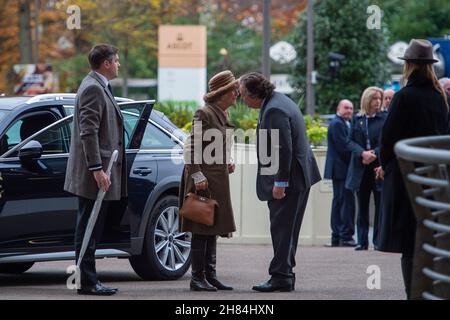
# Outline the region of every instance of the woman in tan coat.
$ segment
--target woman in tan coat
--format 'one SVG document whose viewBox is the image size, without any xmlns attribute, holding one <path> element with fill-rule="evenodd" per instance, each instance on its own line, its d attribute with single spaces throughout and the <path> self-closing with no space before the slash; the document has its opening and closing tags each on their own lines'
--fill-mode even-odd
<svg viewBox="0 0 450 320">
<path fill-rule="evenodd" d="M 199 192 L 203 195 L 215 199 L 219 205 L 215 211 L 214 226 L 209 226 L 197 223 L 187 219 L 180 218 L 181 232 L 192 232 L 191 248 L 192 254 L 192 278 L 190 284 L 191 291 L 200 291 L 233 290 L 233 288 L 225 285 L 218 280 L 216 274 L 216 258 L 217 236 L 228 237 L 236 230 L 235 226 L 229 186 L 229 174 L 234 172 L 235 166 L 230 162 L 231 140 L 234 126 L 229 123 L 227 109 L 235 104 L 238 93 L 238 82 L 230 71 L 222 71 L 209 80 L 209 93 L 204 96 L 205 106 L 198 109 L 194 115 L 191 135 L 186 141 L 184 150 L 185 164 L 180 189 L 180 208 L 182 207 L 184 198 L 189 192 Z"/>
</svg>

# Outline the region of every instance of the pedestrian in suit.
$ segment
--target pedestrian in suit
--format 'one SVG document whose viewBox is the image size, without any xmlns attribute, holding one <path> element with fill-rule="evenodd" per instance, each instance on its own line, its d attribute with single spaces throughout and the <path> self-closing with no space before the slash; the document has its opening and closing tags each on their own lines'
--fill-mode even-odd
<svg viewBox="0 0 450 320">
<path fill-rule="evenodd" d="M 124 138 L 124 130 L 122 114 L 112 94 L 111 87 L 108 81 L 118 76 L 119 64 L 118 49 L 110 45 L 103 44 L 93 47 L 88 57 L 92 71 L 83 79 L 76 96 L 72 137 L 64 187 L 65 190 L 77 196 L 79 205 L 75 236 L 76 259 L 78 259 L 87 224 L 99 189 L 106 191 L 105 197 L 89 244 L 80 266 L 81 280 L 81 288 L 77 289 L 78 294 L 101 295 L 111 295 L 116 293 L 117 289 L 105 287 L 98 280 L 95 265 L 95 251 L 104 227 L 108 207 L 113 200 L 115 206 L 119 205 L 124 208 L 127 195 L 127 177 Z M 114 150 L 118 150 L 119 154 L 117 162 L 112 168 L 110 179 L 105 172 Z"/>
<path fill-rule="evenodd" d="M 264 292 L 281 291 L 291 291 L 295 289 L 295 275 L 293 271 L 296 264 L 295 257 L 300 229 L 311 186 L 321 180 L 316 161 L 306 137 L 306 130 L 303 118 L 299 108 L 291 99 L 280 93 L 274 91 L 275 87 L 262 75 L 258 73 L 250 73 L 240 77 L 240 92 L 243 102 L 251 108 L 260 109 L 257 131 L 257 153 L 258 157 L 257 190 L 257 196 L 262 201 L 267 201 L 270 212 L 270 227 L 274 256 L 270 264 L 269 271 L 271 278 L 267 281 L 253 287 L 253 290 Z M 270 150 L 270 159 L 266 159 L 267 155 L 266 150 Z"/>
<path fill-rule="evenodd" d="M 403 79 L 407 82 L 405 87 L 395 94 L 382 132 L 380 151 L 381 161 L 381 169 L 378 175 L 384 179 L 382 209 L 380 215 L 380 233 L 378 245 L 378 251 L 402 253 L 401 264 L 406 294 L 410 299 L 413 261 L 415 241 L 416 223 L 415 217 L 394 151 L 394 146 L 399 140 L 423 136 L 443 135 L 447 134 L 448 102 L 445 92 L 437 80 L 432 64 L 438 62 L 433 56 L 432 44 L 427 40 L 416 40 L 412 39 L 402 59 L 406 60 L 403 70 Z"/>
<path fill-rule="evenodd" d="M 234 289 L 218 280 L 216 271 L 217 249 L 217 236 L 228 237 L 236 230 L 231 200 L 229 180 L 229 174 L 234 172 L 235 166 L 231 161 L 231 138 L 234 127 L 229 121 L 227 109 L 235 104 L 238 93 L 238 83 L 231 71 L 227 70 L 219 73 L 209 80 L 209 91 L 204 97 L 205 105 L 195 112 L 191 134 L 186 141 L 184 150 L 185 164 L 180 189 L 180 207 L 182 207 L 185 195 L 196 192 L 205 192 L 204 196 L 210 196 L 218 202 L 218 207 L 215 211 L 215 220 L 213 226 L 209 226 L 181 218 L 181 232 L 192 232 L 191 248 L 192 256 L 192 275 L 190 285 L 190 289 L 194 291 L 207 291 L 230 290 Z M 212 141 L 206 137 L 215 132 L 220 135 Z M 216 144 L 220 150 L 215 148 L 211 149 Z M 200 130 L 199 136 L 195 133 Z"/>
<path fill-rule="evenodd" d="M 375 202 L 375 213 L 373 237 L 373 242 L 376 247 L 377 242 L 381 184 L 375 180 L 375 170 L 379 164 L 379 141 L 381 132 L 387 113 L 381 111 L 381 107 L 383 98 L 383 93 L 382 89 L 375 87 L 368 87 L 363 93 L 361 100 L 361 110 L 355 118 L 347 142 L 347 147 L 351 152 L 351 157 L 350 164 L 346 180 L 346 188 L 356 191 L 358 204 L 357 230 L 358 240 L 358 244 L 354 250 L 368 250 L 369 214 L 369 204 L 371 192 L 373 193 Z"/>
<path fill-rule="evenodd" d="M 355 204 L 353 192 L 345 188 L 345 181 L 347 174 L 351 154 L 348 150 L 346 145 L 351 126 L 351 122 L 353 114 L 353 105 L 351 101 L 344 99 L 339 102 L 336 115 L 330 123 L 328 129 L 328 146 L 324 176 L 325 179 L 331 179 L 333 184 L 333 195 L 331 215 L 331 227 L 332 231 L 331 244 L 332 247 L 342 246 L 353 247 L 356 245 L 353 239 L 354 229 Z"/>
<path fill-rule="evenodd" d="M 384 111 L 388 111 L 390 107 L 390 104 L 395 93 L 395 91 L 394 90 L 389 88 L 389 89 L 384 90 L 383 95 L 383 101 L 382 110 Z"/>
</svg>

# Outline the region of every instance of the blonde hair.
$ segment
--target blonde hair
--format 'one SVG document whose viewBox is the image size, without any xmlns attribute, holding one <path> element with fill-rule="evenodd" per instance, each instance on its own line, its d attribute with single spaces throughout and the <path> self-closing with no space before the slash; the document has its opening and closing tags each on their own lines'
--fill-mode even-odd
<svg viewBox="0 0 450 320">
<path fill-rule="evenodd" d="M 359 116 L 362 116 L 368 114 L 370 110 L 370 104 L 373 98 L 373 97 L 376 93 L 380 93 L 381 95 L 381 99 L 383 102 L 383 97 L 384 93 L 382 89 L 378 87 L 374 86 L 372 86 L 365 89 L 362 95 L 360 105 L 360 110 L 358 113 Z"/>
<path fill-rule="evenodd" d="M 448 109 L 449 107 L 446 94 L 439 82 L 436 75 L 432 64 L 428 63 L 427 64 L 419 63 L 415 63 L 410 61 L 406 61 L 404 65 L 403 72 L 403 85 L 405 85 L 405 82 L 410 78 L 413 73 L 416 73 L 420 78 L 428 80 L 432 82 L 434 88 L 440 93 L 443 98 Z"/>
</svg>

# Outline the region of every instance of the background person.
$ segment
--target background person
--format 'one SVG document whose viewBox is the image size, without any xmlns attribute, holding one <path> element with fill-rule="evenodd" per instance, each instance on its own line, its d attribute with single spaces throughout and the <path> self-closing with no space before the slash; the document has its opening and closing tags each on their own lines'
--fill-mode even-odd
<svg viewBox="0 0 450 320">
<path fill-rule="evenodd" d="M 411 289 L 412 269 L 415 241 L 416 221 L 394 152 L 394 146 L 399 140 L 416 137 L 447 134 L 448 103 L 445 92 L 437 80 L 432 64 L 438 62 L 433 57 L 432 44 L 427 40 L 418 40 L 412 39 L 402 59 L 406 60 L 403 71 L 403 79 L 408 83 L 394 97 L 391 104 L 391 108 L 383 129 L 380 149 L 382 169 L 379 176 L 384 177 L 382 208 L 380 218 L 380 233 L 378 245 L 378 250 L 388 252 L 402 253 L 401 264 L 406 294 L 410 297 Z"/>
<path fill-rule="evenodd" d="M 377 87 L 369 87 L 362 93 L 360 111 L 354 120 L 347 143 L 347 147 L 351 152 L 351 159 L 346 182 L 346 188 L 356 191 L 358 204 L 357 231 L 358 244 L 354 250 L 368 250 L 369 216 L 369 206 L 371 192 L 374 196 L 375 204 L 375 213 L 373 237 L 373 242 L 376 247 L 377 242 L 378 222 L 380 199 L 380 187 L 375 178 L 375 170 L 378 166 L 379 150 L 379 140 L 381 132 L 386 116 L 386 112 L 382 112 L 381 108 L 383 97 L 383 90 Z"/>
<path fill-rule="evenodd" d="M 331 227 L 332 231 L 331 246 L 335 247 L 340 246 L 354 246 L 356 245 L 353 239 L 354 231 L 355 202 L 353 192 L 345 188 L 345 180 L 347 175 L 351 154 L 348 150 L 346 145 L 351 126 L 351 122 L 353 114 L 353 105 L 351 101 L 344 99 L 339 102 L 336 115 L 330 123 L 328 129 L 328 148 L 327 152 L 324 176 L 325 179 L 331 179 L 333 184 L 333 195 L 331 215 Z"/>
</svg>

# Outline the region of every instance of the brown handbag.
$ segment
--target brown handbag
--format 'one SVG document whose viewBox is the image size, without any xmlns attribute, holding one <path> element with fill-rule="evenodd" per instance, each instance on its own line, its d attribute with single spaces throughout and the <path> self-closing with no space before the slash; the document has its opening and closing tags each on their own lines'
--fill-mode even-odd
<svg viewBox="0 0 450 320">
<path fill-rule="evenodd" d="M 192 221 L 209 226 L 213 226 L 214 224 L 215 206 L 219 207 L 218 202 L 210 197 L 204 197 L 197 194 L 197 193 L 188 193 L 185 197 L 183 204 L 179 211 L 180 215 L 181 216 Z"/>
</svg>

